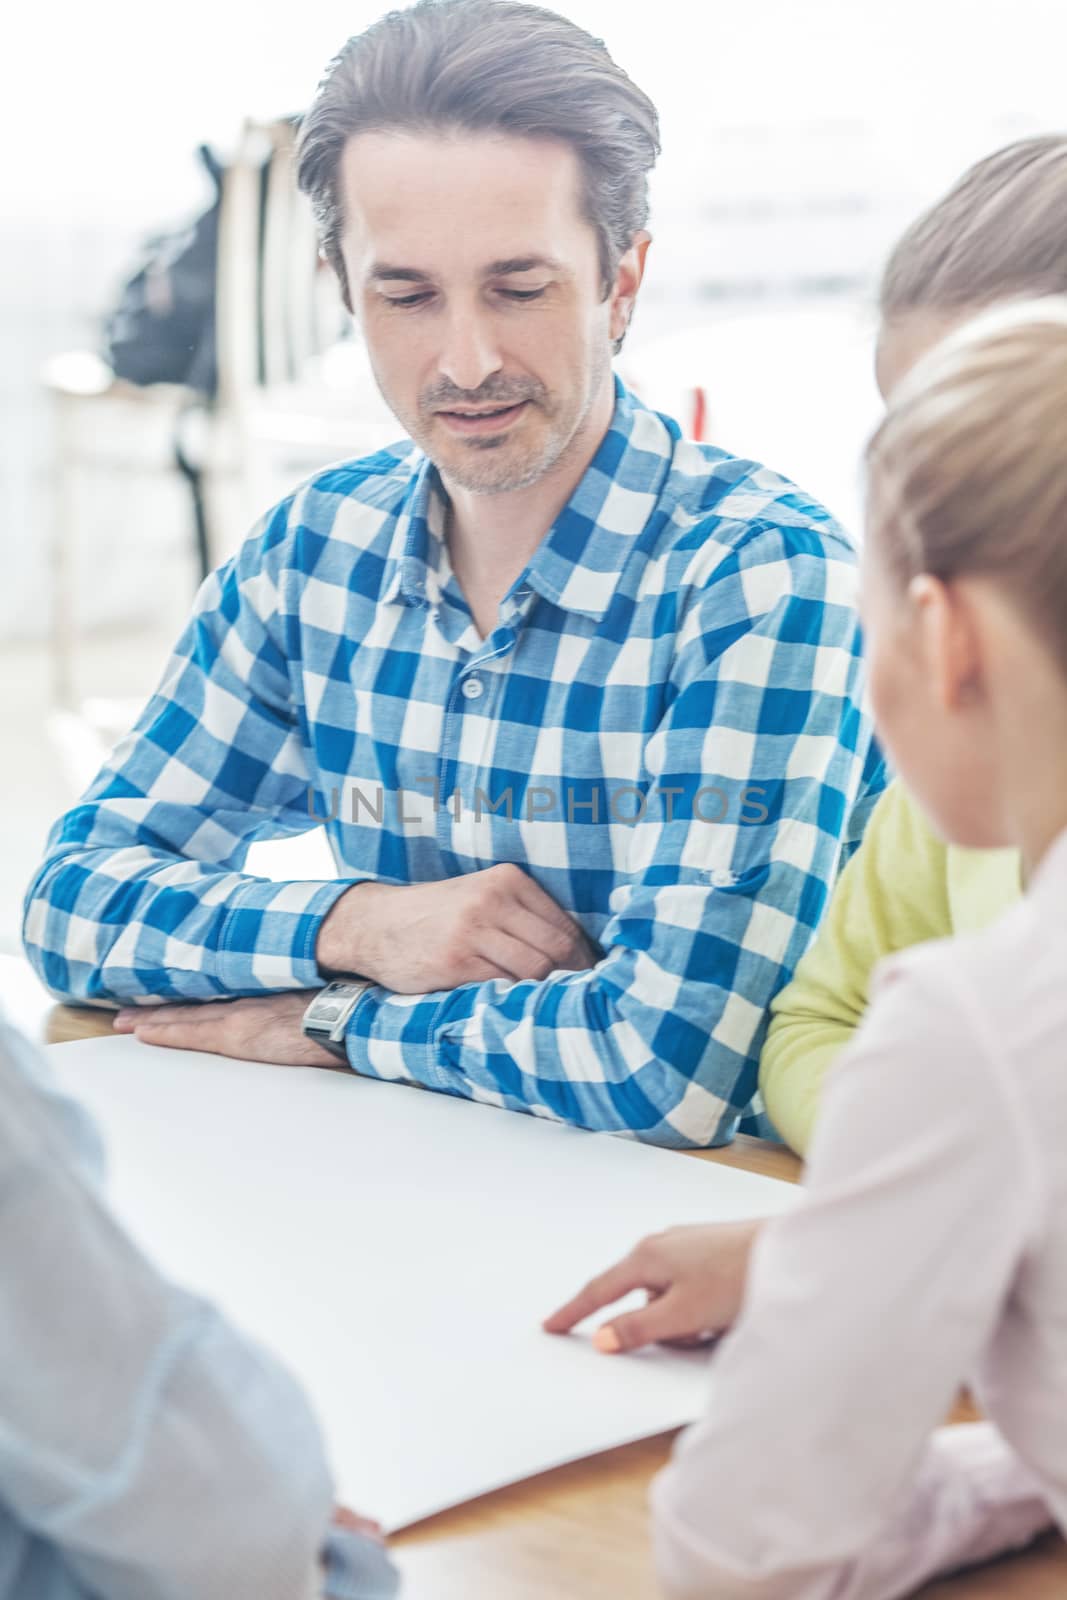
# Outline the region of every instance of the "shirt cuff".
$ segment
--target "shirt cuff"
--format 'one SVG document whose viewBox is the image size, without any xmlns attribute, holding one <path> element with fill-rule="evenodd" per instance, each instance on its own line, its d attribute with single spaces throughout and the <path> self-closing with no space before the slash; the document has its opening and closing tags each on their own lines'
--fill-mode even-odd
<svg viewBox="0 0 1067 1600">
<path fill-rule="evenodd" d="M 357 1073 L 386 1080 L 413 1083 L 436 1089 L 455 1089 L 454 1079 L 438 1063 L 436 1042 L 442 1004 L 449 999 L 449 990 L 425 994 L 397 994 L 376 984 L 361 996 L 348 1022 L 345 1041 L 350 1065 Z"/>
<path fill-rule="evenodd" d="M 939 1427 L 930 1442 L 935 1477 L 959 1480 L 969 1486 L 971 1511 L 960 1530 L 961 1552 L 969 1565 L 1027 1546 L 1037 1535 L 1051 1526 L 1054 1520 L 1039 1480 L 1024 1464 L 992 1423 L 982 1422 Z M 965 1524 L 974 1517 L 970 1529 Z"/>
<path fill-rule="evenodd" d="M 383 1544 L 353 1530 L 333 1529 L 328 1537 L 323 1556 L 325 1571 L 322 1593 L 326 1600 L 392 1600 L 399 1590 L 399 1574 Z"/>
<path fill-rule="evenodd" d="M 238 994 L 319 987 L 326 981 L 315 960 L 315 948 L 320 925 L 338 898 L 358 880 L 288 881 L 248 880 L 231 903 L 219 934 L 217 953 L 217 977 L 226 992 Z"/>
</svg>

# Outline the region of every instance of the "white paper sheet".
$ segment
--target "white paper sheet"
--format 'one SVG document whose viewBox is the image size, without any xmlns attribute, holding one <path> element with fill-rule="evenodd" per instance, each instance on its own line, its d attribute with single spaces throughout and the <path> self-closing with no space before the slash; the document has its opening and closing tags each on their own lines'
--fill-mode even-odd
<svg viewBox="0 0 1067 1600">
<path fill-rule="evenodd" d="M 797 1192 L 788 1185 L 612 1137 L 594 1135 L 467 1101 L 331 1072 L 262 1065 L 146 1046 L 128 1037 L 58 1045 L 48 1055 L 63 1084 L 87 1103 L 101 1124 L 108 1144 L 113 1202 L 130 1229 L 168 1272 L 221 1303 L 237 1321 L 273 1347 L 303 1379 L 323 1419 L 343 1499 L 394 1529 L 461 1501 L 553 1466 L 691 1421 L 703 1405 L 706 1356 L 658 1349 L 622 1359 L 598 1356 L 585 1336 L 553 1337 L 540 1332 L 539 1320 L 648 1232 L 676 1223 L 767 1214 L 785 1209 Z"/>
</svg>

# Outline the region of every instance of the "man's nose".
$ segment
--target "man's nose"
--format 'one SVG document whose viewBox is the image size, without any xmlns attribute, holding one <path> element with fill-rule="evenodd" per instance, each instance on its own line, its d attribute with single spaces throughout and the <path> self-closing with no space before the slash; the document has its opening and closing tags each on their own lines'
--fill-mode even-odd
<svg viewBox="0 0 1067 1600">
<path fill-rule="evenodd" d="M 438 362 L 441 374 L 454 386 L 469 393 L 476 391 L 487 379 L 500 369 L 501 361 L 499 350 L 486 319 L 469 309 L 457 309 L 448 319 L 444 344 Z"/>
</svg>

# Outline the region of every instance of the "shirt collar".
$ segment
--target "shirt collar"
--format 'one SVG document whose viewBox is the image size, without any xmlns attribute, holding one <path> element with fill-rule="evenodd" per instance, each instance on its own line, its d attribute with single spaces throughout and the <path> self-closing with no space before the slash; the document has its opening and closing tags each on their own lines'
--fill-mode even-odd
<svg viewBox="0 0 1067 1600">
<path fill-rule="evenodd" d="M 676 425 L 643 405 L 615 378 L 616 403 L 612 421 L 587 471 L 532 558 L 522 581 L 563 609 L 599 619 L 607 610 L 624 566 L 659 503 L 680 432 Z"/>
<path fill-rule="evenodd" d="M 622 569 L 659 503 L 680 433 L 676 425 L 644 405 L 615 378 L 616 403 L 612 421 L 591 463 L 515 587 L 529 587 L 564 610 L 601 618 L 610 604 Z M 426 605 L 439 600 L 446 503 L 436 468 L 423 457 L 398 517 L 391 550 L 393 569 L 380 595 L 383 602 L 403 597 L 407 603 Z"/>
<path fill-rule="evenodd" d="M 442 557 L 447 558 L 444 545 L 445 527 L 445 498 L 436 469 L 427 458 L 422 457 L 407 495 L 397 515 L 390 555 L 392 570 L 379 596 L 384 603 L 403 598 L 406 603 L 428 606 L 440 600 Z"/>
</svg>

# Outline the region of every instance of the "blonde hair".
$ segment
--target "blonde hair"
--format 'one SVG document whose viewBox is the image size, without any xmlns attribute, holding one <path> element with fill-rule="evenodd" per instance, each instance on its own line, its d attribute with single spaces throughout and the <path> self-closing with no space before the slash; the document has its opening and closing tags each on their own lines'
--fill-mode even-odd
<svg viewBox="0 0 1067 1600">
<path fill-rule="evenodd" d="M 910 226 L 895 247 L 883 272 L 878 308 L 884 323 L 914 311 L 939 312 L 974 310 L 1005 298 L 1067 293 L 1067 135 L 1031 137 L 1014 143 L 975 163 L 948 192 Z"/>
<path fill-rule="evenodd" d="M 1067 673 L 1067 295 L 1000 305 L 963 324 L 920 359 L 892 395 L 886 415 L 867 447 L 871 536 L 902 584 L 923 572 L 947 581 L 966 575 L 995 576 L 1037 630 Z"/>
</svg>

